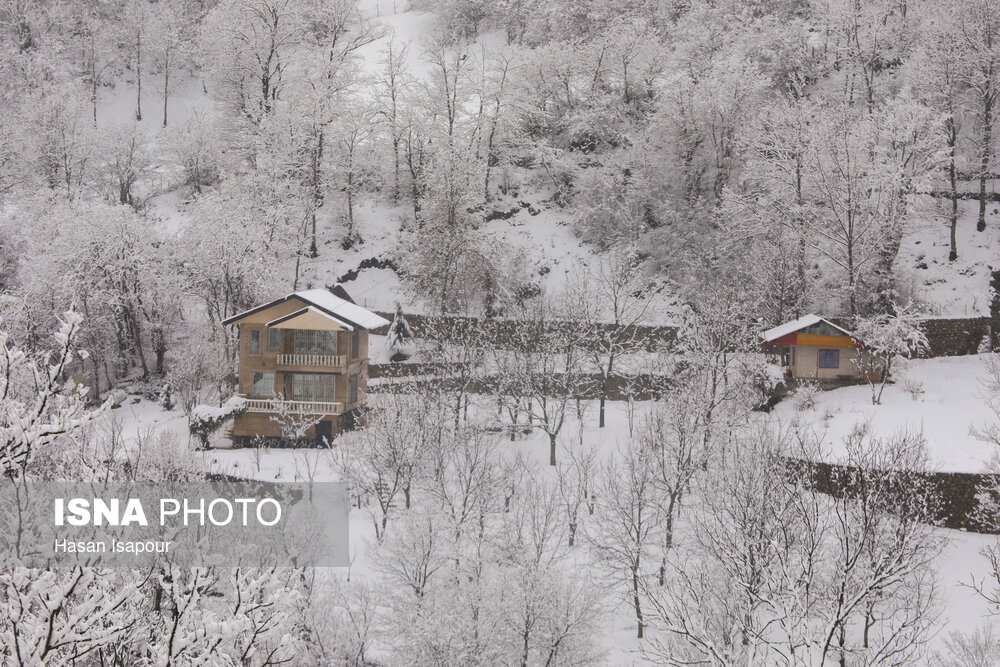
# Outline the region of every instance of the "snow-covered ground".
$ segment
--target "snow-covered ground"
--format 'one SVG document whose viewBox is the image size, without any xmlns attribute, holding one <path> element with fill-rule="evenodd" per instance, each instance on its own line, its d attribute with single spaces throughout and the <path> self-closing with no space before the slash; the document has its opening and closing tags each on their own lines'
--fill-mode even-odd
<svg viewBox="0 0 1000 667">
<path fill-rule="evenodd" d="M 987 208 L 987 229 L 982 232 L 975 231 L 979 204 L 976 200 L 959 201 L 960 216 L 956 230 L 958 257 L 954 262 L 949 262 L 949 221 L 943 204 L 939 206 L 932 205 L 928 196 L 921 204 L 919 215 L 910 220 L 902 241 L 895 267 L 915 300 L 930 314 L 951 317 L 974 317 L 988 314 L 990 301 L 989 288 L 991 267 L 1000 268 L 1000 204 L 989 202 Z"/>
<path fill-rule="evenodd" d="M 867 422 L 873 435 L 891 436 L 904 429 L 924 434 L 933 466 L 941 471 L 985 471 L 997 449 L 974 435 L 972 431 L 999 421 L 982 391 L 987 369 L 982 355 L 914 361 L 886 388 L 881 405 L 873 406 L 867 385 L 818 393 L 813 409 L 800 410 L 792 400 L 783 401 L 768 418 L 811 430 L 823 437 L 831 458 L 836 460 L 842 438 L 860 422 Z M 974 231 L 978 201 L 962 201 L 958 231 L 959 259 L 948 262 L 947 217 L 928 201 L 906 228 L 896 265 L 914 298 L 931 314 L 955 317 L 977 316 L 988 313 L 990 264 L 1000 264 L 1000 206 L 989 203 L 986 232 Z M 570 271 L 594 261 L 595 252 L 576 235 L 571 212 L 551 202 L 551 193 L 525 175 L 518 184 L 518 196 L 494 200 L 487 212 L 517 210 L 511 217 L 487 222 L 482 229 L 505 257 L 518 258 L 527 276 L 548 291 L 558 290 Z M 311 449 L 231 450 L 221 432 L 215 439 L 218 449 L 195 453 L 184 415 L 178 410 L 167 412 L 147 400 L 130 401 L 111 412 L 126 440 L 150 429 L 170 431 L 181 442 L 191 442 L 191 454 L 206 471 L 265 480 L 335 479 L 331 452 Z M 364 241 L 346 250 L 339 245 L 344 231 L 343 205 L 332 197 L 319 215 L 320 257 L 303 262 L 300 289 L 332 284 L 365 260 L 397 258 L 401 223 L 413 213 L 405 204 L 395 208 L 378 198 L 362 195 L 354 207 L 358 231 Z M 996 538 L 941 529 L 949 543 L 936 562 L 940 584 L 942 630 L 933 641 L 940 647 L 950 630 L 972 631 L 991 610 L 963 584 L 986 573 L 987 563 L 980 550 Z M 428 64 L 419 57 L 437 21 L 432 12 L 404 11 L 406 0 L 361 0 L 362 11 L 369 19 L 390 29 L 388 36 L 364 47 L 362 68 L 369 74 L 376 73 L 389 37 L 409 46 L 408 67 L 417 79 L 428 77 Z M 153 143 L 155 155 L 162 156 L 165 135 L 197 109 L 211 109 L 214 105 L 197 76 L 180 83 L 167 102 L 171 126 L 162 130 L 162 101 L 151 81 L 143 98 L 143 127 Z M 615 401 L 608 405 L 608 427 L 597 429 L 595 402 L 587 402 L 583 425 L 571 418 L 563 430 L 564 446 L 582 441 L 609 457 L 630 438 L 628 405 Z M 149 209 L 164 235 L 177 234 L 189 221 L 186 210 L 190 193 L 172 187 L 178 167 L 159 157 L 148 183 Z M 344 284 L 359 304 L 389 312 L 399 300 L 408 313 L 419 308 L 394 270 L 368 267 Z M 608 665 L 644 665 L 630 610 L 610 591 L 606 601 L 611 610 L 601 640 Z M 364 510 L 351 511 L 352 575 L 373 577 L 366 552 L 375 539 L 371 520 Z M 99 123 L 134 119 L 135 95 L 133 86 L 121 81 L 118 86 L 100 91 Z M 522 456 L 544 474 L 549 474 L 547 436 L 538 431 L 513 443 L 499 442 L 508 456 Z M 498 35 L 484 35 L 472 49 L 497 47 Z M 384 341 L 373 338 L 373 361 L 385 361 Z M 640 417 L 649 407 L 640 403 L 634 407 Z"/>
<path fill-rule="evenodd" d="M 987 376 L 987 358 L 983 355 L 910 360 L 905 370 L 898 371 L 893 384 L 887 385 L 880 405 L 873 405 L 869 385 L 852 386 L 817 393 L 813 409 L 801 409 L 793 397 L 779 404 L 771 414 L 772 418 L 822 436 L 829 456 L 835 460 L 842 451 L 841 440 L 860 423 L 868 422 L 872 435 L 888 437 L 904 432 L 924 434 L 932 468 L 943 471 L 983 472 L 998 451 L 996 446 L 982 440 L 972 432 L 1000 422 L 990 405 L 983 386 Z"/>
<path fill-rule="evenodd" d="M 985 371 L 982 356 L 914 362 L 907 375 L 925 383 L 925 395 L 915 400 L 898 385 L 887 387 L 882 406 L 871 406 L 867 387 L 851 387 L 819 394 L 815 411 L 795 412 L 789 400 L 779 405 L 774 417 L 826 423 L 829 444 L 860 418 L 871 418 L 873 429 L 889 433 L 902 424 L 923 422 L 933 454 L 945 469 L 977 469 L 989 459 L 990 449 L 983 444 L 981 452 L 960 422 L 975 424 L 990 418 L 979 384 Z M 967 632 L 981 625 L 991 610 L 967 585 L 973 577 L 981 578 L 988 573 L 988 563 L 980 552 L 997 538 L 941 528 L 947 543 L 936 564 L 940 595 L 940 630 L 932 643 L 940 649 L 949 633 L 956 630 Z M 221 432 L 215 439 L 216 448 L 206 452 L 190 452 L 207 471 L 264 480 L 336 480 L 331 452 L 317 449 L 231 449 Z M 599 430 L 596 425 L 596 401 L 584 401 L 583 427 L 574 415 L 563 428 L 563 446 L 576 446 L 581 441 L 597 449 L 600 456 L 613 456 L 629 439 L 630 410 L 625 402 L 609 402 L 607 410 L 607 427 Z M 624 667 L 651 664 L 643 658 L 630 608 L 609 588 L 605 602 L 609 611 L 599 643 L 605 651 L 605 664 Z M 188 438 L 185 417 L 177 410 L 167 412 L 147 400 L 128 399 L 107 418 L 118 421 L 126 440 L 150 429 L 167 429 L 183 442 Z M 351 508 L 350 531 L 353 578 L 374 576 L 366 553 L 374 542 L 372 520 L 366 509 Z M 497 442 L 507 456 L 520 456 L 543 475 L 553 474 L 548 462 L 548 442 L 544 433 L 536 432 L 511 443 L 504 437 Z M 934 450 L 935 436 L 957 429 L 962 437 Z M 640 423 L 650 404 L 638 403 L 633 406 L 632 424 Z M 967 465 L 958 465 L 959 453 Z M 836 416 L 824 420 L 828 411 Z M 941 381 L 949 379 L 946 389 Z"/>
</svg>

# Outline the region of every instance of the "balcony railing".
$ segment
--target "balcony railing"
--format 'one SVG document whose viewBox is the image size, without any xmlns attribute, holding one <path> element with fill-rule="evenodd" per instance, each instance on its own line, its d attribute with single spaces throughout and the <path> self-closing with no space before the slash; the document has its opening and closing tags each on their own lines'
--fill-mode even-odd
<svg viewBox="0 0 1000 667">
<path fill-rule="evenodd" d="M 317 354 L 278 354 L 277 359 L 278 365 L 289 366 L 335 367 L 340 368 L 345 365 L 345 355 Z"/>
<path fill-rule="evenodd" d="M 283 408 L 288 414 L 303 415 L 327 415 L 338 414 L 342 412 L 342 403 L 336 402 L 285 401 L 270 399 L 246 398 L 247 412 L 260 413 L 277 413 Z"/>
</svg>

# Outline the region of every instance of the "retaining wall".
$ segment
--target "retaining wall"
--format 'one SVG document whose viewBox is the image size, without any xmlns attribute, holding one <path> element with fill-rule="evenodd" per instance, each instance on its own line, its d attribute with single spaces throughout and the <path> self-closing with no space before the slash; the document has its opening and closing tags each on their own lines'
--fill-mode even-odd
<svg viewBox="0 0 1000 667">
<path fill-rule="evenodd" d="M 988 340 L 991 335 L 991 317 L 977 317 L 975 318 L 931 318 L 925 319 L 920 323 L 924 333 L 928 340 L 929 349 L 922 357 L 960 356 L 978 353 L 984 339 Z"/>
<path fill-rule="evenodd" d="M 928 340 L 929 348 L 924 357 L 958 356 L 976 354 L 984 341 L 1000 335 L 992 330 L 1000 327 L 1000 314 L 993 316 L 966 318 L 926 318 L 920 323 Z M 415 337 L 424 338 L 430 330 L 439 338 L 455 337 L 467 331 L 481 328 L 490 335 L 491 343 L 502 345 L 506 342 L 518 345 L 530 344 L 521 333 L 514 330 L 524 325 L 516 321 L 503 319 L 489 320 L 467 317 L 411 315 L 405 316 Z M 670 346 L 677 340 L 678 328 L 673 326 L 643 326 L 631 327 L 621 335 L 623 339 L 635 340 L 647 350 L 663 349 Z M 600 339 L 600 330 L 612 331 L 616 325 L 602 324 L 595 336 L 595 341 Z M 851 323 L 840 318 L 833 318 L 834 323 L 849 329 Z M 386 335 L 388 327 L 381 327 L 371 332 L 377 335 Z M 394 313 L 378 312 L 381 316 L 391 321 Z"/>
<path fill-rule="evenodd" d="M 979 505 L 977 495 L 985 485 L 993 486 L 996 482 L 995 476 L 984 474 L 948 472 L 934 472 L 922 473 L 900 472 L 896 483 L 901 487 L 921 486 L 934 500 L 936 520 L 941 525 L 948 528 L 965 530 L 971 532 L 995 534 L 996 530 L 993 526 L 985 525 L 976 515 L 976 510 Z M 851 493 L 851 480 L 856 478 L 852 469 L 843 465 L 794 459 L 786 459 L 789 471 L 796 476 L 804 474 L 811 483 L 814 490 L 836 497 Z"/>
</svg>

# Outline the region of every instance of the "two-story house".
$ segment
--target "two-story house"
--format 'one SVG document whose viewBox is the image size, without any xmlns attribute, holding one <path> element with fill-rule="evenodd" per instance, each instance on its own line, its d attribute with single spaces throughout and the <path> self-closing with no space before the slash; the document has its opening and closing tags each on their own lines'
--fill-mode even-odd
<svg viewBox="0 0 1000 667">
<path fill-rule="evenodd" d="M 237 446 L 248 444 L 253 437 L 280 439 L 287 436 L 280 420 L 275 419 L 279 412 L 305 422 L 314 422 L 304 437 L 316 439 L 330 438 L 351 424 L 356 411 L 365 404 L 368 369 L 368 330 L 390 324 L 387 320 L 356 304 L 341 286 L 330 289 L 315 289 L 294 293 L 227 319 L 223 324 L 239 326 L 239 362 L 238 391 L 247 401 L 247 411 L 235 420 L 232 437 Z"/>
</svg>

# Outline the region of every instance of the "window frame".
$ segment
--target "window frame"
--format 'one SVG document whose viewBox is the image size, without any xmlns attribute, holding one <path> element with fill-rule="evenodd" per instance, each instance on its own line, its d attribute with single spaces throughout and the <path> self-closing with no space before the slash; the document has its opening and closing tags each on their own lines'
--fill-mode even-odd
<svg viewBox="0 0 1000 667">
<path fill-rule="evenodd" d="M 355 404 L 359 402 L 360 394 L 360 373 L 353 373 L 349 375 L 348 386 L 348 402 L 351 404 Z"/>
<path fill-rule="evenodd" d="M 250 396 L 255 397 L 272 397 L 276 395 L 274 390 L 276 377 L 275 371 L 253 370 L 251 376 Z M 270 393 L 256 393 L 256 386 L 258 382 L 258 375 L 262 381 L 268 374 L 270 377 L 270 383 L 271 389 Z"/>
<path fill-rule="evenodd" d="M 261 351 L 261 330 L 258 328 L 249 329 L 248 340 L 248 353 L 251 355 L 260 355 Z"/>
<path fill-rule="evenodd" d="M 839 369 L 839 349 L 835 348 L 820 348 L 819 350 L 818 367 L 822 369 L 831 369 L 835 370 Z"/>
<path fill-rule="evenodd" d="M 320 354 L 335 355 L 339 354 L 339 342 L 336 332 L 323 330 L 301 329 L 295 329 L 294 333 L 293 350 L 295 354 Z M 317 338 L 319 334 L 323 334 L 327 341 L 332 343 L 332 350 L 330 347 L 320 348 L 317 344 Z M 303 344 L 307 336 L 312 340 L 308 350 Z"/>
<path fill-rule="evenodd" d="M 291 373 L 291 399 L 295 401 L 321 403 L 335 403 L 337 394 L 336 387 L 336 374 L 324 373 Z M 322 378 L 322 382 L 328 382 L 330 391 L 329 396 L 317 397 L 316 388 Z M 301 382 L 305 383 L 305 379 L 308 379 L 310 392 L 308 397 L 298 391 L 297 383 Z"/>
<path fill-rule="evenodd" d="M 267 327 L 267 349 L 271 350 L 280 349 L 281 343 L 281 329 L 271 327 Z M 275 339 L 272 346 L 272 333 Z"/>
</svg>

